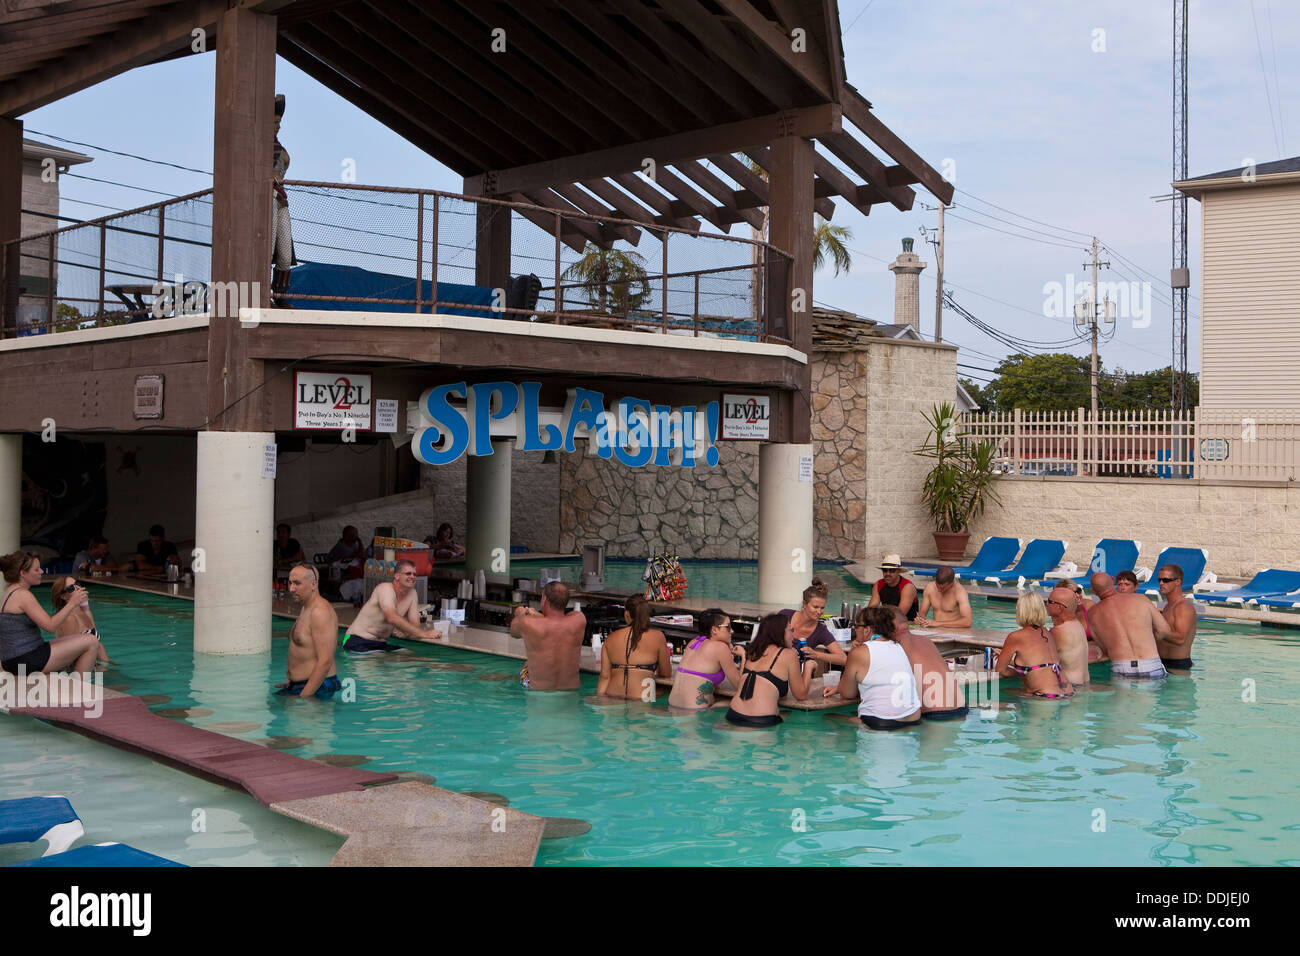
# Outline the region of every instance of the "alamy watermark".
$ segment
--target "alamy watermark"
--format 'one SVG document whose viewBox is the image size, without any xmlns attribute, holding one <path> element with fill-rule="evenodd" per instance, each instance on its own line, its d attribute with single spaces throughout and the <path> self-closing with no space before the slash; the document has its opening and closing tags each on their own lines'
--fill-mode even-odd
<svg viewBox="0 0 1300 956">
<path fill-rule="evenodd" d="M 1110 304 L 1102 318 L 1131 321 L 1133 329 L 1142 329 L 1150 326 L 1153 314 L 1151 282 L 1097 282 L 1095 301 Z M 1079 280 L 1071 273 L 1066 273 L 1065 282 L 1049 281 L 1042 286 L 1044 296 L 1043 315 L 1049 318 L 1065 318 L 1074 314 L 1076 306 L 1082 302 L 1085 314 L 1093 298 L 1093 284 L 1090 279 Z"/>
<path fill-rule="evenodd" d="M 36 672 L 29 674 L 25 665 L 19 665 L 17 674 L 0 670 L 0 709 L 11 709 L 57 707 L 81 708 L 86 718 L 97 718 L 102 715 L 104 698 L 103 673 L 97 671 L 91 674 L 44 673 Z"/>
</svg>

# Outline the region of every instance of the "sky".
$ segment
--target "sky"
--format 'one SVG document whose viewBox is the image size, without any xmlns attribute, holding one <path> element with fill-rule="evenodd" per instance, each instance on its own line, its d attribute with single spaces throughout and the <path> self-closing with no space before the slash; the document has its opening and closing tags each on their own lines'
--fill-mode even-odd
<svg viewBox="0 0 1300 956">
<path fill-rule="evenodd" d="M 1138 371 L 1167 367 L 1171 358 L 1170 204 L 1152 198 L 1169 192 L 1172 168 L 1172 0 L 1016 0 L 840 0 L 847 77 L 873 105 L 875 114 L 934 167 L 949 175 L 957 191 L 945 223 L 945 284 L 959 303 L 980 320 L 1020 340 L 1038 343 L 1032 350 L 1089 354 L 1066 305 L 1063 317 L 1050 316 L 1053 293 L 1088 281 L 1091 236 L 1102 242 L 1100 281 L 1131 284 L 1128 307 L 1103 334 L 1102 365 Z M 87 219 L 209 187 L 211 177 L 50 139 L 54 136 L 202 170 L 212 169 L 213 57 L 209 52 L 135 70 L 23 116 L 27 136 L 92 154 L 94 163 L 75 168 L 62 180 L 63 216 Z M 1289 95 L 1300 82 L 1300 4 L 1282 0 L 1192 0 L 1189 21 L 1189 176 L 1300 154 L 1300 114 Z M 350 162 L 357 182 L 461 191 L 460 177 L 280 59 L 276 86 L 288 99 L 281 137 L 293 158 L 289 178 L 340 182 Z M 937 226 L 934 198 L 920 186 L 912 211 L 877 204 L 868 218 L 840 201 L 833 222 L 851 228 L 852 269 L 835 277 L 828 268 L 815 276 L 814 301 L 888 323 L 893 320 L 894 276 L 886 270 L 908 235 L 929 267 L 921 275 L 921 333 L 934 338 L 935 252 L 919 232 Z M 961 347 L 959 373 L 982 383 L 1009 348 L 945 309 L 942 338 Z M 1199 203 L 1189 203 L 1189 369 L 1199 369 Z"/>
</svg>

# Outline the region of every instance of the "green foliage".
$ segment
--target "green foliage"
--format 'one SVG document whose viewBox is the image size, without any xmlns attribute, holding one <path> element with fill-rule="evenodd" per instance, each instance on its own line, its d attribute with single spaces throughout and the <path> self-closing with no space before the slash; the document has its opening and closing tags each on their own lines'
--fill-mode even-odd
<svg viewBox="0 0 1300 956">
<path fill-rule="evenodd" d="M 976 442 L 958 433 L 957 413 L 953 402 L 933 406 L 932 412 L 924 415 L 930 431 L 926 441 L 914 454 L 935 461 L 923 483 L 921 496 L 936 530 L 942 532 L 966 532 L 972 518 L 982 516 L 989 503 L 1001 505 L 994 486 L 998 476 L 995 470 L 996 445 L 989 441 Z"/>
<path fill-rule="evenodd" d="M 589 304 L 602 311 L 617 315 L 626 315 L 641 308 L 651 295 L 645 268 L 645 259 L 637 253 L 615 249 L 606 249 L 589 242 L 585 248 L 583 257 L 563 271 L 563 278 L 579 284 Z"/>
<path fill-rule="evenodd" d="M 1073 411 L 1091 406 L 1090 379 L 1090 358 L 1061 353 L 1030 355 L 1017 353 L 1001 361 L 995 370 L 995 379 L 984 387 L 980 400 L 983 410 L 1009 412 L 1018 407 L 1025 411 Z M 1171 404 L 1172 382 L 1170 368 L 1144 372 L 1128 372 L 1119 368 L 1107 373 L 1099 360 L 1098 385 L 1099 408 L 1106 409 L 1168 408 Z M 1194 407 L 1199 401 L 1199 381 L 1196 375 L 1188 374 L 1188 407 Z M 969 392 L 971 383 L 963 382 Z"/>
<path fill-rule="evenodd" d="M 985 411 L 990 410 L 992 403 L 987 392 L 987 387 L 983 387 L 969 378 L 959 378 L 959 383 L 966 391 L 975 402 L 979 411 Z"/>
<path fill-rule="evenodd" d="M 815 271 L 820 270 L 829 256 L 834 265 L 834 275 L 838 275 L 841 270 L 848 274 L 851 267 L 851 256 L 847 248 L 847 242 L 852 240 L 852 232 L 847 226 L 833 225 L 819 215 L 815 215 L 815 247 L 813 265 Z"/>
</svg>

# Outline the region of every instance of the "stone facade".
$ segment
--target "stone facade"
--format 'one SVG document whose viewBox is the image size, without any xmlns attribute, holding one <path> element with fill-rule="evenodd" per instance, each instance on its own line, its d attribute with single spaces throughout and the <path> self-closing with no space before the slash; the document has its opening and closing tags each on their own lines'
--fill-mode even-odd
<svg viewBox="0 0 1300 956">
<path fill-rule="evenodd" d="M 1300 561 L 1300 487 L 1283 483 L 1204 483 L 1163 479 L 1005 477 L 996 484 L 1003 508 L 994 508 L 973 525 L 970 554 L 987 535 L 1017 536 L 1026 542 L 1035 537 L 1059 537 L 1068 542 L 1067 559 L 1086 569 L 1097 540 L 1107 537 L 1132 538 L 1141 542 L 1139 565 L 1153 568 L 1159 552 L 1166 546 L 1204 547 L 1209 553 L 1207 569 L 1218 575 L 1248 578 L 1265 567 L 1295 568 Z"/>
<path fill-rule="evenodd" d="M 866 350 L 861 347 L 828 351 L 814 350 L 812 372 L 813 402 L 812 441 L 814 452 L 814 552 L 818 558 L 847 561 L 862 561 L 865 531 L 867 401 L 865 391 Z"/>
<path fill-rule="evenodd" d="M 559 551 L 576 553 L 585 543 L 606 543 L 608 556 L 643 557 L 662 550 L 690 557 L 752 560 L 757 557 L 758 505 L 758 442 L 718 442 L 719 463 L 716 468 L 645 467 L 636 469 L 586 454 L 561 455 Z"/>
</svg>

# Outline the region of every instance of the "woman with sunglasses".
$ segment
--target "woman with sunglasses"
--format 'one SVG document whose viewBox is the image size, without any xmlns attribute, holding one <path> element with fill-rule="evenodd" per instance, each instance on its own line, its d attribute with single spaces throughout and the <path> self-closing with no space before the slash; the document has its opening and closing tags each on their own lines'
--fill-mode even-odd
<svg viewBox="0 0 1300 956">
<path fill-rule="evenodd" d="M 689 710 L 702 710 L 713 706 L 716 688 L 725 680 L 734 688 L 740 685 L 739 669 L 733 655 L 733 630 L 730 618 L 722 609 L 713 608 L 702 612 L 696 617 L 700 634 L 685 649 L 675 673 L 673 686 L 669 699 L 669 706 Z"/>
<path fill-rule="evenodd" d="M 74 605 L 74 609 L 71 613 L 55 631 L 56 637 L 66 637 L 84 634 L 88 634 L 98 638 L 99 634 L 88 603 L 81 605 Z M 75 577 L 71 575 L 58 575 L 53 582 L 51 596 L 52 605 L 57 613 L 65 604 L 70 603 L 70 597 L 78 586 Z M 97 661 L 106 664 L 111 662 L 101 642 L 98 646 Z"/>
<path fill-rule="evenodd" d="M 79 673 L 89 673 L 92 669 L 100 647 L 96 635 L 82 634 L 56 638 L 47 644 L 40 631 L 56 632 L 73 610 L 88 598 L 87 591 L 75 585 L 63 608 L 51 618 L 30 590 L 41 582 L 42 572 L 39 556 L 30 553 L 14 552 L 0 558 L 0 569 L 6 586 L 0 604 L 0 667 L 11 673 L 46 673 L 71 668 Z"/>
</svg>

